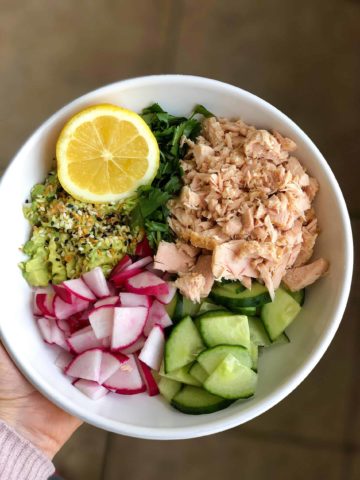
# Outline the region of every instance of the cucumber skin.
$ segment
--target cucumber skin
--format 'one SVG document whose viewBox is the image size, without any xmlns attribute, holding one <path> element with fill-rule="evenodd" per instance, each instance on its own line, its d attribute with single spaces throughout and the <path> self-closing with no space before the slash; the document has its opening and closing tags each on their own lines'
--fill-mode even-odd
<svg viewBox="0 0 360 480">
<path fill-rule="evenodd" d="M 217 303 L 222 305 L 230 309 L 237 309 L 251 307 L 258 307 L 271 302 L 271 298 L 269 293 L 265 292 L 261 294 L 256 297 L 240 298 L 236 299 L 228 297 L 221 296 L 216 294 L 216 292 L 211 292 L 209 297 Z"/>
<path fill-rule="evenodd" d="M 174 408 L 183 413 L 195 415 L 205 414 L 209 414 L 226 408 L 232 404 L 233 400 L 224 399 L 219 397 L 219 402 L 211 405 L 203 406 L 194 406 L 186 405 L 181 401 L 176 400 L 177 396 L 182 393 L 186 387 L 185 385 L 176 396 L 172 399 L 171 404 Z"/>
</svg>

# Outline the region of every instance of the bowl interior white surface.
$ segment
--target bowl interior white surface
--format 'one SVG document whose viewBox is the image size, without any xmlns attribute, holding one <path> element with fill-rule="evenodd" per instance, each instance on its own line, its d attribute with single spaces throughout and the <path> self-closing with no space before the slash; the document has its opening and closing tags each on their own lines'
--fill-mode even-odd
<svg viewBox="0 0 360 480">
<path fill-rule="evenodd" d="M 0 296 L 3 311 L 0 321 L 2 339 L 13 358 L 29 380 L 49 398 L 64 409 L 99 427 L 118 433 L 145 438 L 160 439 L 190 438 L 217 432 L 244 423 L 270 408 L 286 396 L 306 377 L 322 356 L 334 335 L 341 319 L 349 293 L 352 271 L 352 240 L 350 224 L 344 200 L 333 174 L 318 150 L 306 135 L 287 117 L 269 104 L 245 91 L 217 81 L 188 76 L 164 75 L 126 80 L 94 91 L 74 101 L 55 114 L 34 133 L 21 149 L 3 177 L 0 190 L 0 208 L 2 224 L 1 249 L 2 270 Z M 19 248 L 28 238 L 29 227 L 22 214 L 22 205 L 34 184 L 44 179 L 55 153 L 55 142 L 62 127 L 69 117 L 84 107 L 98 103 L 113 103 L 138 111 L 155 101 L 170 113 L 187 115 L 198 102 L 219 116 L 238 117 L 259 127 L 277 130 L 295 140 L 298 145 L 297 156 L 320 183 L 321 189 L 316 201 L 316 208 L 322 232 L 318 240 L 315 256 L 321 255 L 331 262 L 330 274 L 307 290 L 306 301 L 300 315 L 288 330 L 292 342 L 288 345 L 278 346 L 262 353 L 259 365 L 259 384 L 255 398 L 237 402 L 227 409 L 210 415 L 190 416 L 175 411 L 160 397 L 149 397 L 145 394 L 129 397 L 112 394 L 97 402 L 91 401 L 74 388 L 54 364 L 55 352 L 42 342 L 31 313 L 31 290 L 22 277 L 17 265 L 22 258 Z"/>
</svg>

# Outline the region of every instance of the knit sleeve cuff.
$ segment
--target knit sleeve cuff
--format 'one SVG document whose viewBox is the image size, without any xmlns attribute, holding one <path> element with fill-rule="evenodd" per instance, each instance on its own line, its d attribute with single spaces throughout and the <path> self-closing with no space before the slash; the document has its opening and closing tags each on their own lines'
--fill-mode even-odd
<svg viewBox="0 0 360 480">
<path fill-rule="evenodd" d="M 1 480 L 45 480 L 54 473 L 54 467 L 51 461 L 45 455 L 26 439 L 19 435 L 16 431 L 0 420 L 0 476 Z"/>
</svg>

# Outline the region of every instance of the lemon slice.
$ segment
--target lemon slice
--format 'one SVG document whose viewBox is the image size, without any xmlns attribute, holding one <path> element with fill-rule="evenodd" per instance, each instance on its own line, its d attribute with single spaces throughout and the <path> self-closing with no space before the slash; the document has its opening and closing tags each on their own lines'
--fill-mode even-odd
<svg viewBox="0 0 360 480">
<path fill-rule="evenodd" d="M 87 202 L 100 203 L 118 201 L 129 196 L 141 185 L 150 183 L 155 176 L 159 165 L 159 149 L 156 139 L 147 125 L 141 117 L 132 111 L 116 106 L 108 104 L 91 106 L 83 110 L 70 119 L 64 127 L 57 142 L 56 151 L 59 181 L 65 190 L 76 199 Z"/>
</svg>

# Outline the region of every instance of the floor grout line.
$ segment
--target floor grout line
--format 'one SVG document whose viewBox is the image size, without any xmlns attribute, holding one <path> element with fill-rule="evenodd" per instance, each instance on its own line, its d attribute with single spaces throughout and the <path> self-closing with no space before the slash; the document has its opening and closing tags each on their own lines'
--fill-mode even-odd
<svg viewBox="0 0 360 480">
<path fill-rule="evenodd" d="M 111 448 L 112 438 L 112 433 L 108 432 L 107 433 L 105 444 L 105 450 L 104 452 L 102 465 L 101 469 L 100 478 L 99 480 L 105 480 L 106 478 L 107 469 L 109 458 L 109 453 Z"/>
</svg>

